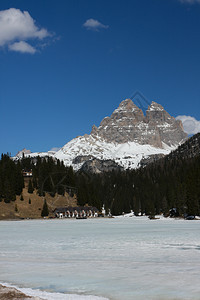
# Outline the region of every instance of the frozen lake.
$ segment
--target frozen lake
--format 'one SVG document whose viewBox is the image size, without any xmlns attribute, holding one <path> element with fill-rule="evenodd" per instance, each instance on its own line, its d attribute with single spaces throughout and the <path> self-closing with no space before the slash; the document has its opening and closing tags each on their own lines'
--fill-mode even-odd
<svg viewBox="0 0 200 300">
<path fill-rule="evenodd" d="M 170 220 L 171 219 L 151 220 L 144 217 L 133 218 L 99 219 L 75 220 L 38 220 L 16 221 L 0 221 L 0 281 L 9 283 L 24 288 L 32 288 L 59 294 L 46 294 L 46 299 L 82 299 L 82 295 L 94 295 L 116 300 L 153 299 L 161 300 L 170 299 L 200 299 L 200 287 L 199 283 L 200 273 L 200 221 Z M 77 298 L 73 296 L 66 296 L 70 294 L 78 294 Z M 94 299 L 89 297 L 85 299 Z"/>
</svg>

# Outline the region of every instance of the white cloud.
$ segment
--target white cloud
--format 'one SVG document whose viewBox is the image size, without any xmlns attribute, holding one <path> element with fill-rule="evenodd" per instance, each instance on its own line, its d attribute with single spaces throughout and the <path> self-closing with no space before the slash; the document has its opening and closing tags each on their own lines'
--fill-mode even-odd
<svg viewBox="0 0 200 300">
<path fill-rule="evenodd" d="M 187 134 L 192 135 L 197 133 L 200 132 L 200 121 L 196 120 L 195 118 L 190 116 L 183 115 L 181 116 L 177 116 L 176 118 L 177 120 L 181 120 L 182 121 L 184 130 Z"/>
<path fill-rule="evenodd" d="M 86 20 L 86 21 L 83 25 L 86 29 L 95 31 L 99 31 L 101 29 L 106 29 L 110 27 L 107 25 L 105 25 L 101 23 L 97 20 L 91 18 L 91 19 Z"/>
<path fill-rule="evenodd" d="M 35 21 L 30 15 L 27 11 L 22 12 L 21 10 L 15 8 L 11 8 L 7 10 L 0 11 L 0 46 L 8 46 L 10 50 L 16 51 L 17 47 L 19 47 L 19 51 L 22 52 L 22 42 L 20 46 L 13 42 L 20 42 L 25 41 L 29 39 L 37 39 L 42 40 L 46 37 L 50 36 L 49 32 L 43 28 L 40 29 L 37 25 L 36 27 Z M 26 46 L 30 46 L 29 49 L 29 53 L 33 53 L 30 49 L 31 46 L 28 43 Z M 25 43 L 23 48 L 25 49 Z M 32 46 L 32 51 L 34 49 Z M 28 52 L 27 50 L 23 52 Z"/>
<path fill-rule="evenodd" d="M 34 54 L 36 51 L 37 50 L 26 42 L 22 41 L 18 42 L 14 42 L 16 43 L 9 45 L 9 50 L 15 51 L 23 53 L 27 53 Z"/>
<path fill-rule="evenodd" d="M 200 3 L 200 0 L 178 0 L 180 1 L 178 2 L 191 4 Z"/>
</svg>

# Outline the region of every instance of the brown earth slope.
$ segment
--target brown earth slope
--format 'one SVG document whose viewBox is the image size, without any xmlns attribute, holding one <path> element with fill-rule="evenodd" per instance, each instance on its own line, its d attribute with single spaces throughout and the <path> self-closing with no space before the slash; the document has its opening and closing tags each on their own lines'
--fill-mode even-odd
<svg viewBox="0 0 200 300">
<path fill-rule="evenodd" d="M 23 190 L 23 196 L 24 200 L 20 200 L 20 196 L 16 196 L 16 201 L 12 201 L 9 203 L 5 203 L 4 201 L 0 202 L 0 219 L 13 219 L 30 218 L 32 219 L 41 218 L 41 213 L 43 206 L 44 200 L 45 198 L 49 209 L 49 218 L 54 216 L 53 212 L 56 207 L 77 206 L 77 201 L 76 196 L 70 197 L 67 193 L 63 196 L 56 194 L 55 197 L 52 197 L 48 194 L 45 195 L 45 197 L 41 197 L 38 195 L 36 190 L 34 190 L 33 194 L 28 193 L 28 180 L 25 180 L 25 187 Z"/>
</svg>

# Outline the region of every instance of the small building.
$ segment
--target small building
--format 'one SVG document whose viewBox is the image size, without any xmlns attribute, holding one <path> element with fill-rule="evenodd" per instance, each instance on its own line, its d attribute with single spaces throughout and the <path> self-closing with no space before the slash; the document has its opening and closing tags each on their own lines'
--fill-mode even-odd
<svg viewBox="0 0 200 300">
<path fill-rule="evenodd" d="M 98 217 L 99 213 L 98 209 L 96 207 L 88 206 L 80 206 L 74 207 L 68 206 L 70 207 L 64 207 L 56 208 L 54 211 L 55 217 L 60 218 L 81 218 L 94 217 Z"/>
<path fill-rule="evenodd" d="M 22 172 L 23 177 L 32 177 L 33 176 L 32 169 L 31 170 L 27 170 L 23 169 Z"/>
</svg>

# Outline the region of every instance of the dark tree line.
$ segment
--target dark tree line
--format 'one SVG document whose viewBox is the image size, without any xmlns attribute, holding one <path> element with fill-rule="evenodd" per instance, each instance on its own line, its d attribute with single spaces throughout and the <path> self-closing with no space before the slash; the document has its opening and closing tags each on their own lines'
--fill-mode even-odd
<svg viewBox="0 0 200 300">
<path fill-rule="evenodd" d="M 46 192 L 51 194 L 52 197 L 54 197 L 56 193 L 62 195 L 66 192 L 73 194 L 73 190 L 68 187 L 76 187 L 74 171 L 72 167 L 68 167 L 64 166 L 63 162 L 58 160 L 54 160 L 54 159 L 50 157 L 46 158 L 42 158 L 38 156 L 38 157 L 33 159 L 29 157 L 30 158 L 23 158 L 20 163 L 21 165 L 21 169 L 29 171 L 31 169 L 33 175 L 31 180 L 29 181 L 28 190 L 29 193 L 32 193 L 35 188 L 40 196 L 44 196 Z"/>
<path fill-rule="evenodd" d="M 16 199 L 16 195 L 20 195 L 24 186 L 24 182 L 21 170 L 21 166 L 19 162 L 17 164 L 12 161 L 9 156 L 10 155 L 3 154 L 1 155 L 0 166 L 0 200 L 1 202 L 3 198 L 6 203 L 8 203 L 11 201 L 15 201 Z"/>
<path fill-rule="evenodd" d="M 200 215 L 200 154 L 192 158 L 174 154 L 165 157 L 152 164 L 138 170 L 120 171 L 115 171 L 99 174 L 92 174 L 79 171 L 75 174 L 72 168 L 64 166 L 63 162 L 50 158 L 46 159 L 38 157 L 38 159 L 24 158 L 16 163 L 12 161 L 8 155 L 2 155 L 0 162 L 0 199 L 6 202 L 14 201 L 17 195 L 21 195 L 24 184 L 22 170 L 32 170 L 33 176 L 28 185 L 28 192 L 32 193 L 35 189 L 39 195 L 44 196 L 48 192 L 53 198 L 56 193 L 63 195 L 67 191 L 72 197 L 76 192 L 79 205 L 91 205 L 101 209 L 103 203 L 107 211 L 110 209 L 113 215 L 134 211 L 136 215 L 140 214 L 152 215 L 162 213 L 168 215 L 170 209 L 176 208 L 176 214 L 181 215 L 185 214 L 192 215 Z"/>
<path fill-rule="evenodd" d="M 200 215 L 200 155 L 193 158 L 181 158 L 177 156 L 166 157 L 146 167 L 136 170 L 120 172 L 111 172 L 98 175 L 81 173 L 77 174 L 77 180 L 79 195 L 79 202 L 83 205 L 86 203 L 97 206 L 99 209 L 104 203 L 107 210 L 111 209 L 112 214 L 118 215 L 119 214 L 129 212 L 133 210 L 137 216 L 139 213 L 149 215 L 153 215 L 162 213 L 168 215 L 171 208 L 176 208 L 176 214 L 181 216 L 185 214 L 192 215 Z"/>
</svg>

